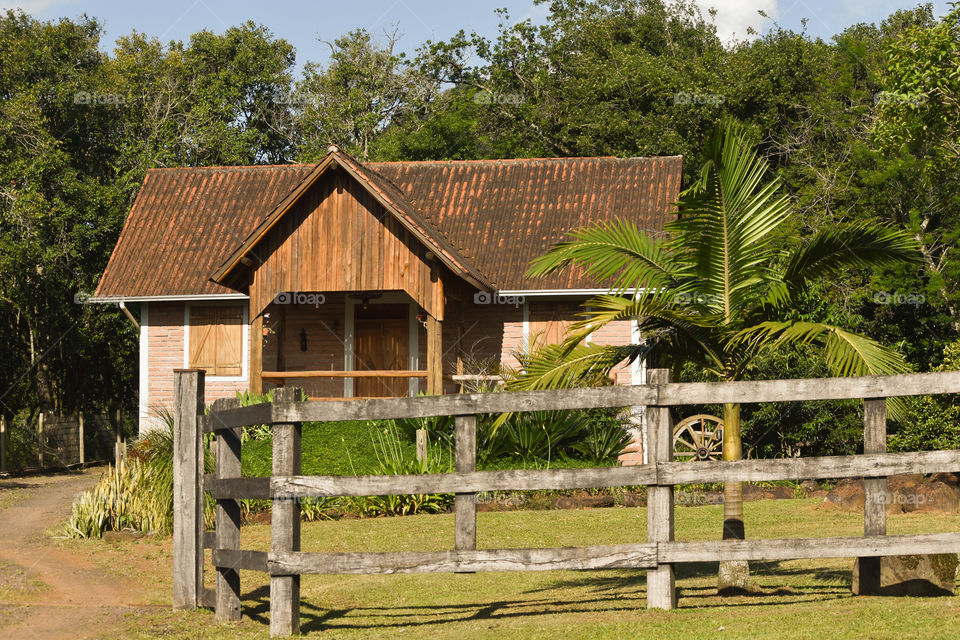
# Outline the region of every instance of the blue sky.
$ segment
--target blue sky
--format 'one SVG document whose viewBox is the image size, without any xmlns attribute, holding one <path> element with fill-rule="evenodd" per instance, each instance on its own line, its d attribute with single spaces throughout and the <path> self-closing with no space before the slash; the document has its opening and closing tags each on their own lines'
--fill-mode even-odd
<svg viewBox="0 0 960 640">
<path fill-rule="evenodd" d="M 426 39 L 446 39 L 461 29 L 494 36 L 500 19 L 493 13 L 496 7 L 508 7 L 512 19 L 542 20 L 546 12 L 545 6 L 535 6 L 531 0 L 370 0 L 297 2 L 234 0 L 165 0 L 161 2 L 134 0 L 0 0 L 0 8 L 20 8 L 38 18 L 76 17 L 84 13 L 99 18 L 105 25 L 104 48 L 109 50 L 117 37 L 137 30 L 167 41 L 172 39 L 185 40 L 196 31 L 208 29 L 218 32 L 249 19 L 264 25 L 296 47 L 298 67 L 308 60 L 321 61 L 327 59 L 328 49 L 320 40 L 331 40 L 351 29 L 363 27 L 378 35 L 396 26 L 402 35 L 399 46 L 410 53 Z M 757 9 L 763 10 L 783 27 L 799 30 L 803 19 L 808 18 L 808 33 L 827 38 L 855 22 L 876 22 L 895 10 L 916 6 L 918 1 L 876 0 L 697 0 L 703 9 L 713 5 L 718 9 L 717 22 L 721 35 L 744 34 L 748 24 L 762 31 L 770 27 L 771 22 L 757 16 Z M 938 16 L 947 11 L 946 0 L 933 2 Z"/>
</svg>

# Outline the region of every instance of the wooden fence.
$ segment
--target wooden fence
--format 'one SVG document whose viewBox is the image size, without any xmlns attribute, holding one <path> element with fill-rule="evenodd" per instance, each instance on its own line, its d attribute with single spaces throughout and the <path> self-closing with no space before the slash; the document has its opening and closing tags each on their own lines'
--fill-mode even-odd
<svg viewBox="0 0 960 640">
<path fill-rule="evenodd" d="M 860 593 L 879 591 L 880 556 L 960 552 L 960 533 L 885 536 L 886 477 L 897 473 L 960 472 L 960 450 L 886 454 L 886 397 L 960 393 L 960 372 L 853 378 L 681 384 L 670 382 L 668 370 L 648 371 L 648 384 L 558 391 L 474 394 L 317 403 L 295 402 L 295 389 L 277 389 L 273 402 L 240 408 L 238 400 L 218 401 L 204 416 L 203 371 L 176 371 L 174 570 L 174 607 L 214 606 L 219 620 L 240 618 L 240 570 L 256 570 L 270 575 L 270 630 L 272 637 L 299 633 L 299 577 L 304 574 L 369 574 L 623 568 L 647 570 L 647 608 L 672 609 L 676 604 L 673 566 L 678 563 L 733 560 L 773 561 L 808 558 L 861 557 Z M 848 477 L 865 477 L 864 537 L 674 542 L 674 484 Z M 670 407 L 679 405 L 857 399 L 864 399 L 865 451 L 863 455 L 738 461 L 673 462 Z M 476 471 L 476 415 L 517 411 L 610 408 L 646 406 L 649 463 L 641 466 L 571 469 Z M 586 488 L 647 485 L 647 540 L 627 544 L 535 549 L 476 549 L 476 494 L 482 491 Z M 435 552 L 345 553 L 309 553 L 300 551 L 299 499 L 308 497 L 390 495 L 415 493 L 455 493 L 455 536 L 452 550 Z M 305 476 L 301 474 L 301 426 L 302 422 L 425 417 L 455 415 L 455 473 L 396 476 Z M 240 427 L 252 424 L 273 424 L 273 465 L 271 478 L 241 478 Z M 240 498 L 272 499 L 272 538 L 269 552 L 239 549 Z M 216 433 L 217 473 L 204 477 L 202 465 L 203 434 Z M 203 595 L 203 548 L 211 548 L 216 575 L 215 600 Z M 216 532 L 204 532 L 202 513 L 204 490 L 216 498 Z"/>
<path fill-rule="evenodd" d="M 119 460 L 125 449 L 121 436 L 122 415 L 119 411 L 112 417 L 107 415 L 78 413 L 69 415 L 59 415 L 52 413 L 38 413 L 36 420 L 35 432 L 30 435 L 35 444 L 36 454 L 32 460 L 22 461 L 15 471 L 22 472 L 68 468 L 87 464 Z M 11 466 L 8 458 L 10 451 L 10 429 L 5 416 L 0 416 L 0 474 L 6 474 Z"/>
</svg>

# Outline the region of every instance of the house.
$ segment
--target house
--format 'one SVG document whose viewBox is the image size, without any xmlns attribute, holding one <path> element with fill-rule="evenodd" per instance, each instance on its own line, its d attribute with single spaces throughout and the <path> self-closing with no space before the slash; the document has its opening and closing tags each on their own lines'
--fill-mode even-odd
<svg viewBox="0 0 960 640">
<path fill-rule="evenodd" d="M 205 368 L 207 402 L 248 390 L 258 392 L 283 384 L 303 387 L 312 398 L 378 397 L 457 392 L 462 375 L 518 365 L 515 356 L 542 341 L 558 341 L 584 301 L 603 287 L 572 270 L 540 280 L 523 277 L 529 263 L 573 229 L 602 220 L 626 217 L 647 230 L 658 231 L 671 216 L 681 183 L 681 157 L 577 158 L 424 162 L 362 163 L 333 146 L 319 164 L 155 169 L 148 171 L 92 301 L 140 305 L 140 429 L 146 429 L 159 407 L 172 407 L 174 368 Z M 595 342 L 624 343 L 642 338 L 626 320 L 591 336 Z M 639 382 L 642 372 L 636 367 L 616 371 L 618 383 Z"/>
</svg>

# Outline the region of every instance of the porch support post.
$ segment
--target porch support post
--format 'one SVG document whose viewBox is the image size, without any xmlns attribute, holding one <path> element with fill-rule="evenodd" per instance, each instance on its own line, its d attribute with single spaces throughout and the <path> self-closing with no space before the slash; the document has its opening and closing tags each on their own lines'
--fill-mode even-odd
<svg viewBox="0 0 960 640">
<path fill-rule="evenodd" d="M 427 392 L 431 395 L 438 395 L 443 393 L 442 376 L 442 322 L 438 320 L 432 315 L 428 315 L 426 323 L 427 339 Z"/>
<path fill-rule="evenodd" d="M 249 390 L 251 394 L 258 394 L 262 393 L 263 349 L 263 318 L 262 313 L 258 313 L 256 316 L 250 319 L 249 328 L 250 332 L 249 339 Z M 251 304 L 250 313 L 253 314 L 253 308 Z"/>
</svg>

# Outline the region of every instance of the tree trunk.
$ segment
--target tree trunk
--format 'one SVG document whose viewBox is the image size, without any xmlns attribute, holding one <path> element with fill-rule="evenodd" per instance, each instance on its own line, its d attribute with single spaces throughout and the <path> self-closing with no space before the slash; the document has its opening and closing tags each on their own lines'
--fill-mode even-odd
<svg viewBox="0 0 960 640">
<path fill-rule="evenodd" d="M 745 531 L 743 517 L 742 482 L 727 482 L 724 486 L 724 506 L 723 539 L 745 539 Z M 718 594 L 723 595 L 739 595 L 751 590 L 748 561 L 724 561 L 719 564 L 718 583 Z M 723 444 L 723 460 L 740 460 L 742 456 L 742 447 L 740 429 L 740 404 L 724 404 Z"/>
</svg>

